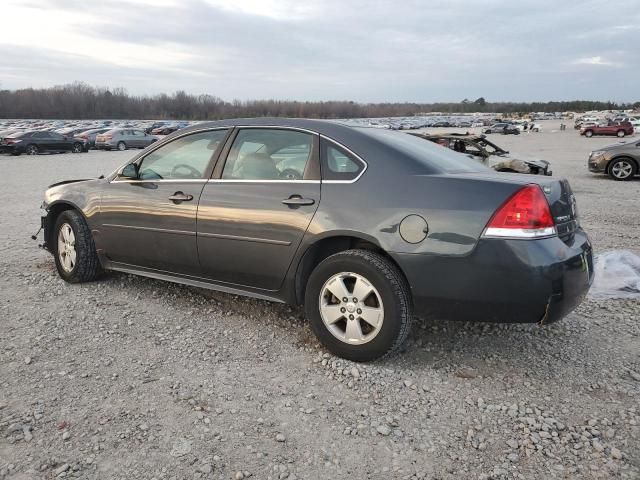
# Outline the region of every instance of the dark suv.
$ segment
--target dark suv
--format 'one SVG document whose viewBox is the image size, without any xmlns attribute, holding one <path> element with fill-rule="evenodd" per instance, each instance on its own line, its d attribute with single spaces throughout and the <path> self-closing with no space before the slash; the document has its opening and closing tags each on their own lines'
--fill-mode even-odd
<svg viewBox="0 0 640 480">
<path fill-rule="evenodd" d="M 591 172 L 598 173 L 605 173 L 615 180 L 629 180 L 640 171 L 640 142 L 636 140 L 624 143 L 619 143 L 603 147 L 590 153 L 588 160 L 588 167 Z"/>
</svg>

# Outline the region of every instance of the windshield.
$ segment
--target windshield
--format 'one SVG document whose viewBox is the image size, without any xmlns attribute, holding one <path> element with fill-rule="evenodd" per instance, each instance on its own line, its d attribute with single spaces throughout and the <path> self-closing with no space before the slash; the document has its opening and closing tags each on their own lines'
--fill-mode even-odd
<svg viewBox="0 0 640 480">
<path fill-rule="evenodd" d="M 370 128 L 363 128 L 362 131 L 371 136 L 376 138 L 396 150 L 401 152 L 425 165 L 447 173 L 466 172 L 483 172 L 488 169 L 467 155 L 455 152 L 445 146 L 439 145 L 427 139 L 417 137 L 409 134 L 380 129 Z"/>
</svg>

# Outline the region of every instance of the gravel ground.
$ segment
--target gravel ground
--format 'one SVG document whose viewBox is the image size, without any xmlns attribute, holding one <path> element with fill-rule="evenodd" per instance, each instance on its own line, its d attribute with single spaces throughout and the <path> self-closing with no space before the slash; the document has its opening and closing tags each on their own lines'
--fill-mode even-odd
<svg viewBox="0 0 640 480">
<path fill-rule="evenodd" d="M 636 300 L 588 300 L 563 321 L 549 326 L 476 324 L 418 320 L 403 354 L 373 364 L 356 364 L 330 356 L 316 343 L 300 309 L 114 273 L 92 284 L 68 285 L 57 277 L 52 258 L 28 238 L 37 230 L 43 189 L 55 180 L 93 176 L 113 170 L 136 152 L 94 152 L 82 155 L 0 156 L 0 401 L 0 478 L 202 479 L 317 479 L 340 478 L 397 479 L 582 478 L 587 479 L 640 478 L 640 302 Z M 622 183 L 586 172 L 587 152 L 616 138 L 582 138 L 574 131 L 557 132 L 557 123 L 544 122 L 544 133 L 493 138 L 510 150 L 551 160 L 555 174 L 571 179 L 584 225 L 598 251 L 640 248 L 640 179 Z"/>
</svg>

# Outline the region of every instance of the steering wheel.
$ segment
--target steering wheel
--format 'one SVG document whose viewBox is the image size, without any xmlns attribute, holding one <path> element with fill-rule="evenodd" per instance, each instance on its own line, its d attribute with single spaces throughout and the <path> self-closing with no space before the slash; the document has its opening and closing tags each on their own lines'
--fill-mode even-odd
<svg viewBox="0 0 640 480">
<path fill-rule="evenodd" d="M 191 166 L 186 164 L 179 164 L 175 166 L 174 166 L 171 172 L 171 177 L 177 177 L 176 173 L 178 169 L 183 168 L 189 171 L 189 177 L 186 178 L 192 178 L 197 179 L 202 177 L 202 173 L 198 171 L 198 170 Z"/>
<path fill-rule="evenodd" d="M 283 179 L 290 180 L 302 180 L 302 176 L 298 170 L 291 168 L 287 168 L 280 172 L 279 177 Z"/>
</svg>

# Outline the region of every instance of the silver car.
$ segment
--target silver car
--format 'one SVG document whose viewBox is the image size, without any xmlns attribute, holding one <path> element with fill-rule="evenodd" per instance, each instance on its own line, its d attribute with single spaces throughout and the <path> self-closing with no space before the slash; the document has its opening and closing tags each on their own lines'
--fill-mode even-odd
<svg viewBox="0 0 640 480">
<path fill-rule="evenodd" d="M 158 140 L 158 137 L 146 133 L 140 129 L 124 128 L 110 130 L 96 136 L 95 145 L 96 149 L 104 149 L 108 150 L 117 149 L 123 151 L 129 148 L 145 148 Z"/>
</svg>

